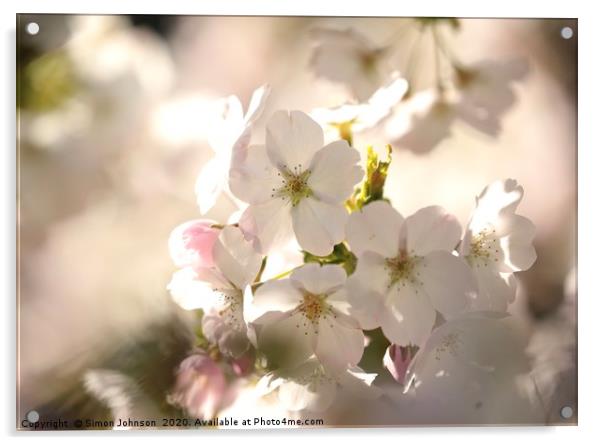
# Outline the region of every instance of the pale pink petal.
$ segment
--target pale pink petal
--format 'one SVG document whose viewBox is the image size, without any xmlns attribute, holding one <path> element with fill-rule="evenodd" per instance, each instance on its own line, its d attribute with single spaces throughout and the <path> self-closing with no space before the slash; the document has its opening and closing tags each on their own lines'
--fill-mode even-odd
<svg viewBox="0 0 602 445">
<path fill-rule="evenodd" d="M 328 255 L 332 252 L 334 245 L 340 243 L 344 238 L 345 225 L 349 216 L 343 205 L 334 205 L 326 203 L 310 197 L 301 200 L 298 205 L 292 207 L 292 220 L 294 232 L 300 246 L 305 250 L 315 255 L 322 256 Z"/>
<path fill-rule="evenodd" d="M 346 141 L 340 140 L 327 145 L 318 151 L 312 160 L 310 167 L 311 174 L 308 180 L 308 185 L 311 189 L 314 195 L 323 201 L 335 204 L 341 203 L 351 196 L 355 185 L 360 182 L 363 176 L 363 170 L 358 164 L 360 160 L 359 152 L 355 149 L 350 147 Z"/>
<path fill-rule="evenodd" d="M 237 159 L 233 161 L 230 169 L 229 178 L 229 186 L 230 190 L 234 196 L 243 201 L 252 204 L 260 204 L 272 199 L 275 191 L 282 186 L 282 180 L 278 175 L 278 171 L 268 158 L 265 146 L 252 146 L 243 152 L 237 154 Z"/>
<path fill-rule="evenodd" d="M 286 312 L 291 311 L 303 301 L 303 294 L 292 284 L 290 280 L 273 280 L 265 283 L 258 288 L 253 295 L 248 305 L 245 303 L 245 318 L 247 322 L 261 322 L 260 318 L 265 314 L 272 312 Z"/>
<path fill-rule="evenodd" d="M 406 244 L 408 252 L 412 255 L 424 256 L 430 252 L 440 250 L 451 252 L 459 242 L 462 232 L 460 224 L 454 216 L 446 212 L 442 207 L 436 206 L 430 206 L 421 209 L 406 219 L 407 240 Z"/>
<path fill-rule="evenodd" d="M 510 304 L 515 300 L 517 283 L 513 273 L 501 273 L 494 267 L 482 267 L 473 269 L 478 285 L 478 293 L 475 299 L 470 303 L 470 309 L 480 311 L 490 311 L 505 312 Z"/>
<path fill-rule="evenodd" d="M 291 274 L 290 279 L 298 288 L 306 290 L 315 295 L 330 293 L 340 287 L 343 286 L 346 280 L 346 274 L 344 269 L 337 265 L 320 265 L 316 263 L 309 263 L 297 269 Z"/>
<path fill-rule="evenodd" d="M 438 251 L 428 254 L 417 266 L 420 272 L 420 279 L 424 290 L 435 309 L 442 313 L 446 317 L 453 316 L 467 309 L 469 302 L 474 299 L 477 293 L 477 287 L 476 280 L 470 268 L 462 259 L 448 252 Z"/>
<path fill-rule="evenodd" d="M 317 333 L 313 325 L 300 313 L 288 313 L 285 317 L 277 321 L 267 324 L 261 326 L 258 335 L 258 342 L 259 348 L 265 352 L 270 360 L 279 366 L 285 368 L 291 368 L 299 365 L 306 361 L 314 352 L 315 344 Z"/>
<path fill-rule="evenodd" d="M 244 211 L 239 222 L 239 226 L 243 231 L 246 237 L 253 240 L 255 249 L 265 254 L 269 253 L 288 244 L 294 235 L 291 214 L 291 205 L 287 202 L 280 199 L 271 199 L 263 203 L 251 205 Z"/>
<path fill-rule="evenodd" d="M 213 247 L 219 235 L 219 230 L 212 226 L 216 223 L 211 220 L 204 220 L 200 219 L 186 222 L 176 227 L 171 233 L 168 242 L 168 246 L 171 257 L 175 265 L 179 267 L 185 267 L 189 266 L 200 267 L 211 267 L 214 265 L 213 254 Z"/>
<path fill-rule="evenodd" d="M 341 324 L 332 316 L 327 316 L 319 321 L 319 333 L 317 337 L 317 344 L 315 352 L 316 356 L 322 365 L 331 372 L 336 374 L 342 372 L 350 365 L 356 365 L 360 360 L 362 356 L 364 348 L 364 337 L 363 332 L 359 329 L 351 329 Z"/>
<path fill-rule="evenodd" d="M 220 194 L 227 186 L 228 164 L 221 155 L 216 155 L 205 164 L 200 172 L 195 185 L 195 192 L 200 212 L 204 214 L 213 208 Z"/>
<path fill-rule="evenodd" d="M 262 260 L 262 256 L 254 250 L 252 243 L 245 239 L 242 232 L 239 228 L 231 226 L 226 226 L 221 232 L 217 242 L 214 244 L 213 254 L 216 265 L 227 279 L 239 289 L 244 289 L 247 284 L 252 284 L 259 271 Z"/>
<path fill-rule="evenodd" d="M 308 168 L 313 157 L 324 145 L 324 140 L 322 128 L 306 114 L 300 111 L 276 111 L 268 122 L 266 129 L 266 146 L 268 155 L 274 165 L 281 169 L 287 169 L 291 171 L 295 168 L 299 168 L 302 172 Z"/>
<path fill-rule="evenodd" d="M 398 344 L 409 345 L 407 344 L 421 345 L 428 337 L 434 325 L 436 317 L 436 312 L 428 296 L 423 290 L 421 286 L 400 280 L 391 287 L 387 296 L 388 303 L 391 309 L 383 318 L 383 323 L 382 327 L 384 335 L 392 342 Z"/>
<path fill-rule="evenodd" d="M 396 257 L 399 252 L 400 239 L 405 239 L 405 233 L 404 218 L 388 203 L 384 201 L 374 201 L 361 209 L 360 211 L 351 213 L 346 229 L 346 238 L 354 254 L 359 257 L 365 252 L 370 251 L 378 253 L 387 258 Z"/>
</svg>

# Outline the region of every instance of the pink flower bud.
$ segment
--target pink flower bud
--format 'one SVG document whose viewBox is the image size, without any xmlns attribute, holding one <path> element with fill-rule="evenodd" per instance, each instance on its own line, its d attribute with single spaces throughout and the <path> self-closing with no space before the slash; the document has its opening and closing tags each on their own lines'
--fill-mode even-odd
<svg viewBox="0 0 602 445">
<path fill-rule="evenodd" d="M 406 373 L 411 362 L 417 351 L 417 347 L 413 346 L 402 346 L 391 344 L 386 351 L 383 360 L 383 365 L 391 374 L 396 381 L 401 384 L 405 384 Z"/>
<path fill-rule="evenodd" d="M 177 372 L 174 388 L 168 399 L 169 403 L 180 407 L 193 417 L 207 419 L 212 419 L 223 406 L 226 389 L 226 380 L 223 371 L 217 363 L 204 353 L 200 353 L 188 357 L 181 363 Z"/>
<path fill-rule="evenodd" d="M 220 233 L 218 229 L 211 227 L 216 223 L 210 220 L 192 220 L 184 223 L 176 227 L 170 235 L 168 243 L 169 251 L 173 261 L 179 267 L 185 267 L 189 266 L 198 267 L 210 267 L 214 265 L 213 256 L 213 247 Z"/>
</svg>

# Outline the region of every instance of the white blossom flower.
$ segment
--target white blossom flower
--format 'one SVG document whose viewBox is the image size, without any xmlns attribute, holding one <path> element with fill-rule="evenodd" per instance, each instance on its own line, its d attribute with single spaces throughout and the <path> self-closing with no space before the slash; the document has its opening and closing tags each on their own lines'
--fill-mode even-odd
<svg viewBox="0 0 602 445">
<path fill-rule="evenodd" d="M 501 117 L 515 103 L 515 94 L 512 87 L 514 82 L 523 78 L 527 71 L 526 63 L 522 59 L 502 62 L 484 61 L 469 67 L 455 67 L 457 78 L 456 84 L 451 88 L 431 88 L 412 95 L 397 106 L 385 126 L 386 135 L 393 140 L 393 145 L 409 149 L 417 153 L 425 153 L 435 148 L 438 144 L 453 135 L 452 130 L 458 121 L 494 138 L 501 130 Z"/>
<path fill-rule="evenodd" d="M 532 244 L 535 234 L 535 227 L 530 220 L 515 213 L 524 193 L 523 189 L 514 179 L 494 182 L 484 189 L 477 199 L 476 207 L 469 223 L 460 247 L 460 252 L 474 271 L 478 284 L 478 294 L 472 305 L 473 309 L 484 310 L 505 311 L 509 303 L 514 300 L 516 292 L 516 283 L 513 272 L 529 269 L 536 259 L 536 253 Z"/>
<path fill-rule="evenodd" d="M 340 140 L 323 146 L 323 132 L 320 126 L 307 115 L 299 111 L 277 111 L 267 124 L 266 146 L 251 146 L 230 170 L 230 188 L 236 197 L 250 204 L 241 217 L 240 224 L 247 237 L 253 238 L 257 248 L 265 254 L 288 242 L 294 234 L 301 248 L 317 255 L 327 255 L 333 250 L 333 246 L 344 239 L 344 227 L 348 217 L 344 202 L 351 194 L 355 185 L 361 180 L 363 173 L 359 165 L 360 155 L 344 141 Z"/>
<path fill-rule="evenodd" d="M 322 365 L 330 371 L 337 373 L 358 363 L 364 351 L 364 336 L 357 321 L 349 316 L 349 306 L 345 287 L 346 273 L 342 267 L 335 265 L 321 266 L 315 263 L 309 263 L 295 270 L 288 279 L 269 281 L 257 289 L 254 295 L 245 294 L 245 320 L 258 326 L 257 340 L 259 348 L 266 352 L 273 361 L 284 367 L 295 367 L 315 355 Z"/>
<path fill-rule="evenodd" d="M 175 302 L 186 310 L 202 308 L 206 313 L 207 319 L 203 321 L 203 328 L 207 330 L 206 334 L 217 343 L 223 353 L 235 357 L 245 352 L 249 345 L 247 338 L 248 329 L 243 317 L 243 289 L 254 281 L 261 267 L 262 257 L 253 248 L 250 242 L 246 241 L 241 231 L 237 227 L 228 226 L 223 229 L 213 247 L 213 260 L 216 265 L 212 267 L 200 266 L 189 266 L 175 272 L 168 287 Z"/>
<path fill-rule="evenodd" d="M 426 153 L 432 150 L 441 142 L 451 136 L 451 125 L 456 121 L 458 112 L 453 103 L 444 97 L 439 90 L 433 88 L 416 93 L 401 102 L 395 109 L 391 117 L 385 123 L 385 134 L 391 139 L 394 146 L 408 149 L 416 153 Z"/>
<path fill-rule="evenodd" d="M 476 292 L 476 285 L 470 269 L 461 259 L 451 253 L 460 240 L 461 228 L 457 219 L 438 206 L 426 207 L 405 219 L 389 204 L 383 201 L 374 201 L 351 215 L 347 228 L 347 239 L 352 251 L 358 258 L 357 268 L 348 281 L 349 299 L 352 307 L 351 314 L 358 318 L 364 329 L 382 328 L 384 335 L 393 343 L 400 345 L 421 345 L 429 335 L 435 322 L 437 310 L 445 317 L 454 316 L 467 308 L 469 298 Z"/>
<path fill-rule="evenodd" d="M 356 103 L 346 103 L 340 106 L 331 108 L 315 108 L 309 115 L 321 124 L 325 129 L 332 128 L 346 130 L 357 133 L 373 128 L 390 115 L 394 106 L 400 102 L 408 90 L 408 82 L 404 79 L 399 77 L 399 73 L 394 73 L 390 82 L 386 85 L 378 89 L 366 102 Z"/>
<path fill-rule="evenodd" d="M 207 213 L 215 204 L 221 192 L 230 193 L 228 189 L 228 171 L 232 162 L 247 148 L 250 142 L 253 125 L 262 114 L 270 89 L 265 85 L 260 87 L 253 92 L 247 112 L 243 114 L 242 104 L 236 96 L 230 96 L 219 101 L 217 105 L 220 111 L 208 125 L 209 131 L 208 141 L 215 154 L 203 167 L 196 181 L 195 190 L 201 214 Z"/>
<path fill-rule="evenodd" d="M 501 115 L 511 107 L 517 99 L 513 89 L 513 84 L 525 77 L 528 71 L 528 66 L 525 60 L 521 59 L 499 61 L 495 60 L 485 60 L 466 67 L 455 67 L 456 81 L 460 96 L 458 107 L 460 118 L 469 125 L 484 133 L 495 136 L 499 133 L 501 128 L 500 121 Z"/>
<path fill-rule="evenodd" d="M 376 47 L 358 32 L 352 29 L 341 30 L 317 28 L 312 31 L 312 35 L 316 42 L 310 63 L 313 70 L 317 76 L 336 82 L 345 84 L 352 94 L 360 101 L 365 101 L 379 88 L 385 83 L 387 77 L 392 70 L 388 66 L 386 58 L 388 47 Z"/>
<path fill-rule="evenodd" d="M 515 423 L 529 422 L 537 412 L 532 412 L 533 404 L 520 393 L 519 378 L 529 372 L 529 362 L 525 351 L 526 341 L 512 326 L 510 317 L 495 316 L 491 313 L 471 313 L 444 323 L 436 329 L 418 352 L 408 371 L 408 384 L 406 390 L 414 393 L 417 403 L 417 409 L 428 413 L 430 421 L 438 423 L 475 423 L 511 421 Z"/>
<path fill-rule="evenodd" d="M 299 411 L 306 410 L 320 413 L 326 411 L 334 401 L 338 390 L 346 391 L 357 397 L 371 399 L 378 397 L 381 393 L 379 389 L 372 385 L 377 374 L 369 374 L 357 367 L 349 367 L 338 373 L 334 374 L 325 368 L 316 360 L 311 359 L 293 370 L 282 369 L 267 374 L 257 383 L 257 391 L 264 396 L 278 390 L 278 399 L 285 409 L 292 411 Z"/>
</svg>

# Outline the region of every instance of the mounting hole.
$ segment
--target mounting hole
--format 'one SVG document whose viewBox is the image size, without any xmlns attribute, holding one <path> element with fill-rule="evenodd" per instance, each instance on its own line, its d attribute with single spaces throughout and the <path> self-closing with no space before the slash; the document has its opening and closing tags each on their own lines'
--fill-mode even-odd
<svg viewBox="0 0 602 445">
<path fill-rule="evenodd" d="M 566 40 L 568 40 L 572 38 L 574 33 L 573 32 L 572 28 L 568 27 L 563 27 L 561 30 L 561 37 Z"/>
<path fill-rule="evenodd" d="M 28 412 L 26 416 L 28 422 L 32 423 L 36 423 L 39 421 L 40 417 L 38 412 L 34 410 L 32 410 Z"/>
<path fill-rule="evenodd" d="M 563 406 L 560 412 L 561 417 L 565 419 L 570 419 L 573 415 L 573 411 L 572 407 L 568 406 Z"/>
<path fill-rule="evenodd" d="M 26 32 L 31 35 L 37 35 L 39 32 L 40 28 L 37 22 L 31 22 L 26 25 Z"/>
</svg>

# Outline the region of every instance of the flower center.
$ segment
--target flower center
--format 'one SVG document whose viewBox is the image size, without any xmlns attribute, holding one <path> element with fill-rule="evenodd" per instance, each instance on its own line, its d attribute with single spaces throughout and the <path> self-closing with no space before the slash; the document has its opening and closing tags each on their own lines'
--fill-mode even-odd
<svg viewBox="0 0 602 445">
<path fill-rule="evenodd" d="M 241 291 L 237 289 L 229 289 L 225 290 L 223 289 L 217 291 L 221 293 L 221 298 L 222 308 L 219 312 L 219 314 L 227 325 L 234 329 L 238 329 L 242 326 L 244 326 L 244 322 L 242 312 L 243 296 Z"/>
<path fill-rule="evenodd" d="M 470 245 L 470 252 L 467 258 L 468 262 L 472 265 L 479 267 L 482 261 L 486 267 L 488 265 L 490 260 L 498 261 L 497 255 L 499 252 L 499 247 L 497 243 L 497 239 L 495 237 L 495 229 L 490 230 L 484 229 L 472 237 Z"/>
<path fill-rule="evenodd" d="M 389 288 L 399 283 L 405 286 L 407 282 L 413 284 L 420 283 L 417 278 L 420 276 L 420 272 L 416 270 L 418 263 L 418 258 L 409 256 L 405 250 L 400 250 L 400 251 L 397 257 L 386 259 L 386 268 L 389 278 Z"/>
<path fill-rule="evenodd" d="M 309 197 L 314 193 L 308 185 L 308 180 L 311 174 L 311 170 L 301 171 L 302 166 L 300 164 L 294 167 L 292 170 L 287 167 L 282 168 L 278 174 L 281 178 L 282 186 L 277 189 L 272 189 L 272 197 L 279 197 L 290 202 L 293 207 L 297 206 L 302 199 Z"/>
<path fill-rule="evenodd" d="M 316 295 L 309 293 L 305 293 L 303 296 L 303 300 L 301 301 L 299 306 L 299 310 L 306 318 L 308 320 L 313 323 L 318 321 L 320 317 L 324 317 L 330 311 L 330 306 L 326 302 L 326 295 Z"/>
</svg>

